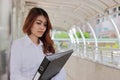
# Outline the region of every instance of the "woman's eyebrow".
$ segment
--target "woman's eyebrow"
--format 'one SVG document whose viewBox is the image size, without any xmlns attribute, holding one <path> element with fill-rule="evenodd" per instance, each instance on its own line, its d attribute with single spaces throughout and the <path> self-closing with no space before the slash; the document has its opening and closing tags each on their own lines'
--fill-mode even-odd
<svg viewBox="0 0 120 80">
<path fill-rule="evenodd" d="M 42 22 L 44 21 L 41 20 L 36 20 Z"/>
<path fill-rule="evenodd" d="M 37 21 L 44 22 L 42 20 L 38 19 Z M 48 23 L 46 21 L 43 23 Z"/>
</svg>

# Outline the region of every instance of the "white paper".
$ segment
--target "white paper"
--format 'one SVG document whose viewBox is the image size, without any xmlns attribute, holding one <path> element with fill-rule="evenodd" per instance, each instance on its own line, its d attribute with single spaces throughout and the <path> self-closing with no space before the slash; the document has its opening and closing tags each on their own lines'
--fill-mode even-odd
<svg viewBox="0 0 120 80">
<path fill-rule="evenodd" d="M 37 72 L 33 80 L 38 80 L 40 76 L 40 74 L 41 73 Z"/>
</svg>

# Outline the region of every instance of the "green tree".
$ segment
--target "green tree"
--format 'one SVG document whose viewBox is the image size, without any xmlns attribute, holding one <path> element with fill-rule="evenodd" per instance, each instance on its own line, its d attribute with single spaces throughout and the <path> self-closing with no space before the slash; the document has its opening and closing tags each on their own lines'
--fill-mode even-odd
<svg viewBox="0 0 120 80">
<path fill-rule="evenodd" d="M 56 33 L 55 35 L 55 39 L 56 38 L 60 39 L 69 38 L 68 34 L 65 32 L 61 31 L 60 33 Z"/>
<path fill-rule="evenodd" d="M 85 38 L 90 38 L 90 33 L 86 32 L 83 32 Z M 81 34 L 78 32 L 76 32 L 76 33 L 79 39 L 80 37 L 81 39 Z"/>
</svg>

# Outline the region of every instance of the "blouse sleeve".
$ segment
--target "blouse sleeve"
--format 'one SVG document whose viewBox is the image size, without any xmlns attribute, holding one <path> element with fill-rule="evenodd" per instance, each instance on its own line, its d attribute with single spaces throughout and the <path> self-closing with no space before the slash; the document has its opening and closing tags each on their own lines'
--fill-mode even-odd
<svg viewBox="0 0 120 80">
<path fill-rule="evenodd" d="M 50 80 L 66 80 L 66 76 L 65 69 L 63 67 L 60 72 L 55 76 Z"/>
<path fill-rule="evenodd" d="M 14 42 L 13 43 L 11 48 L 11 52 L 10 63 L 10 80 L 30 80 L 30 79 L 23 76 L 21 72 L 21 66 L 22 62 L 21 64 L 22 59 L 21 61 L 22 56 L 21 58 L 22 55 L 20 49 L 21 51 L 20 46 L 18 43 Z"/>
</svg>

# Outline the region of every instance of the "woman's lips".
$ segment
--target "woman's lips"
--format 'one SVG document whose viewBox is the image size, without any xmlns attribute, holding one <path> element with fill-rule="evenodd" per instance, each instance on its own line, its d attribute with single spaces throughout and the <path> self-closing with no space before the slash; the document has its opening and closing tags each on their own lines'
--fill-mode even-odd
<svg viewBox="0 0 120 80">
<path fill-rule="evenodd" d="M 38 33 L 43 34 L 45 32 L 41 31 L 38 31 Z"/>
</svg>

